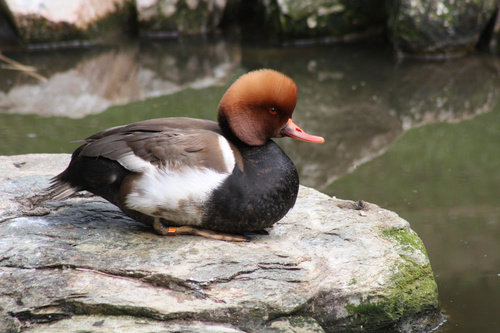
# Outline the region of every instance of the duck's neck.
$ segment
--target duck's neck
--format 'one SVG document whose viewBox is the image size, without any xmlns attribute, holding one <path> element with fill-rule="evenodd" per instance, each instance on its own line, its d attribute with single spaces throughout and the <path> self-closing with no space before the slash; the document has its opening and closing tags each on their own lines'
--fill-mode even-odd
<svg viewBox="0 0 500 333">
<path fill-rule="evenodd" d="M 234 144 L 238 146 L 242 145 L 246 144 L 238 138 L 231 129 L 227 118 L 223 112 L 219 112 L 217 118 L 219 126 L 225 138 L 227 139 Z"/>
</svg>

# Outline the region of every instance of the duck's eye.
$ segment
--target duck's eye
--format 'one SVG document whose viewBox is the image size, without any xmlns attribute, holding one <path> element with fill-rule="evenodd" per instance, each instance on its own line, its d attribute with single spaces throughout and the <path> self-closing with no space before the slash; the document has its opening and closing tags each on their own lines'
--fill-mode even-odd
<svg viewBox="0 0 500 333">
<path fill-rule="evenodd" d="M 277 110 L 273 107 L 274 108 L 270 108 L 269 112 L 272 114 L 276 114 L 277 112 Z"/>
</svg>

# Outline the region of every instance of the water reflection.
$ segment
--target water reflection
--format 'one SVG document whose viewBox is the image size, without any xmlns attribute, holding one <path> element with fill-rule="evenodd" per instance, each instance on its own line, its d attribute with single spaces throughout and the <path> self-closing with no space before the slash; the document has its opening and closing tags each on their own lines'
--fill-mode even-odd
<svg viewBox="0 0 500 333">
<path fill-rule="evenodd" d="M 368 200 L 395 211 L 410 222 L 412 227 L 423 240 L 428 252 L 436 279 L 443 308 L 450 317 L 449 332 L 499 332 L 500 324 L 498 319 L 500 290 L 500 209 L 498 191 L 500 184 L 500 156 L 499 152 L 500 132 L 500 104 L 489 112 L 458 124 L 436 123 L 409 131 L 388 149 L 386 153 L 338 180 L 325 189 L 327 193 L 343 198 Z"/>
<path fill-rule="evenodd" d="M 23 74 L 0 69 L 0 154 L 70 152 L 78 146 L 67 142 L 83 138 L 105 128 L 151 118 L 177 116 L 214 119 L 218 102 L 230 83 L 245 71 L 266 67 L 283 71 L 295 80 L 299 88 L 299 98 L 294 118 L 306 131 L 325 137 L 326 144 L 316 145 L 286 139 L 278 140 L 297 165 L 302 183 L 345 199 L 364 199 L 394 210 L 408 220 L 426 244 L 439 286 L 441 301 L 451 317 L 452 332 L 482 331 L 497 332 L 499 324 L 494 317 L 498 311 L 500 252 L 500 217 L 498 197 L 500 182 L 498 144 L 500 140 L 499 80 L 500 60 L 484 54 L 442 61 L 396 60 L 384 45 L 339 45 L 302 48 L 265 48 L 242 46 L 217 36 L 212 39 L 190 39 L 136 43 L 122 47 L 8 55 L 24 64 L 37 67 L 50 81 L 45 85 Z"/>
<path fill-rule="evenodd" d="M 425 124 L 436 122 L 456 122 L 471 118 L 477 115 L 491 110 L 497 103 L 499 95 L 498 87 L 500 70 L 500 63 L 498 58 L 485 55 L 473 56 L 434 62 L 413 60 L 406 60 L 394 68 L 393 77 L 394 83 L 389 103 L 391 107 L 397 112 L 405 130 Z"/>
<path fill-rule="evenodd" d="M 9 72 L 3 69 L 0 83 L 0 110 L 7 113 L 24 114 L 36 114 L 46 116 L 62 116 L 74 118 L 81 118 L 90 114 L 98 114 L 111 106 L 163 95 L 176 93 L 189 87 L 199 89 L 223 83 L 228 80 L 234 68 L 239 62 L 239 49 L 236 45 L 221 38 L 207 39 L 199 37 L 180 41 L 174 40 L 158 42 L 150 42 L 145 45 L 133 44 L 117 48 L 98 48 L 91 50 L 84 50 L 83 54 L 72 51 L 20 54 L 12 55 L 20 61 L 40 69 L 42 74 L 49 79 L 47 83 L 39 82 L 21 73 Z"/>
<path fill-rule="evenodd" d="M 351 171 L 357 166 L 381 154 L 405 131 L 411 128 L 438 121 L 456 122 L 490 110 L 497 102 L 499 93 L 498 84 L 499 59 L 481 55 L 435 62 L 412 60 L 396 61 L 385 47 L 377 44 L 360 46 L 347 45 L 298 49 L 265 50 L 249 48 L 243 48 L 242 62 L 245 68 L 251 69 L 263 67 L 275 68 L 291 75 L 299 87 L 299 99 L 295 118 L 309 131 L 325 137 L 326 143 L 320 147 L 305 148 L 303 143 L 287 141 L 281 142 L 295 161 L 300 171 L 302 184 L 324 189 L 336 179 Z"/>
</svg>

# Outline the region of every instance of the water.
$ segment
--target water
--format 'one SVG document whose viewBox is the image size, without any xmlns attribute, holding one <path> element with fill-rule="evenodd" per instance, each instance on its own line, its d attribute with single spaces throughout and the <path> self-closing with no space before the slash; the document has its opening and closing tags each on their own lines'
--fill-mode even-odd
<svg viewBox="0 0 500 333">
<path fill-rule="evenodd" d="M 450 318 L 450 332 L 498 332 L 500 328 L 500 303 L 500 215 L 498 191 L 500 184 L 500 156 L 499 152 L 500 132 L 500 110 L 497 106 L 492 112 L 455 124 L 438 123 L 412 129 L 391 146 L 383 155 L 359 167 L 352 173 L 343 177 L 326 188 L 325 192 L 342 198 L 361 199 L 377 203 L 396 212 L 410 222 L 412 227 L 422 239 L 427 249 L 439 289 L 440 300 L 443 308 Z"/>
<path fill-rule="evenodd" d="M 192 38 L 180 40 L 137 42 L 129 45 L 78 50 L 5 54 L 25 64 L 37 67 L 50 81 L 44 85 L 22 73 L 0 69 L 0 139 L 0 155 L 46 152 L 54 153 L 71 152 L 79 145 L 70 141 L 82 139 L 105 128 L 151 118 L 178 116 L 214 119 L 218 102 L 229 85 L 240 75 L 248 70 L 265 67 L 283 71 L 295 80 L 299 88 L 299 98 L 294 119 L 308 132 L 325 137 L 327 143 L 318 145 L 287 139 L 277 140 L 296 163 L 302 183 L 339 198 L 372 202 L 396 212 L 411 223 L 426 245 L 439 288 L 441 304 L 449 319 L 444 328 L 446 332 L 500 332 L 500 226 L 499 190 L 500 186 L 500 59 L 482 54 L 441 61 L 395 59 L 384 44 L 314 46 L 299 48 L 268 48 L 239 45 L 238 41 L 214 36 L 207 38 Z"/>
</svg>

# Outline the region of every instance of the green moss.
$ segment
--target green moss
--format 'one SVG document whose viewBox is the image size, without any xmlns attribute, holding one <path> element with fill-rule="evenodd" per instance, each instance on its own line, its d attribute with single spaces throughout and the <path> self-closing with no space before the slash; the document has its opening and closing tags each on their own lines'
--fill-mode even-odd
<svg viewBox="0 0 500 333">
<path fill-rule="evenodd" d="M 361 326 L 367 326 L 367 325 L 371 327 L 376 326 L 384 326 L 393 322 L 391 314 L 386 305 L 381 302 L 377 303 L 364 302 L 358 305 L 347 304 L 345 307 L 349 314 L 354 317 L 350 324 L 351 327 Z"/>
<path fill-rule="evenodd" d="M 427 257 L 427 253 L 425 247 L 422 241 L 415 232 L 409 229 L 408 231 L 401 230 L 395 229 L 389 229 L 384 231 L 383 229 L 382 234 L 384 238 L 390 241 L 396 242 L 401 245 L 410 246 L 422 252 Z"/>
<path fill-rule="evenodd" d="M 396 268 L 397 272 L 394 277 L 393 282 L 393 287 L 387 295 L 370 298 L 357 305 L 351 304 L 347 304 L 345 307 L 352 319 L 349 326 L 354 327 L 362 325 L 365 327 L 378 328 L 395 325 L 400 322 L 410 319 L 418 320 L 419 317 L 425 315 L 430 311 L 434 313 L 439 313 L 439 308 L 437 286 L 433 278 L 430 265 L 423 268 L 407 262 L 407 265 L 402 265 Z M 433 326 L 438 323 L 433 323 L 428 326 Z M 430 317 L 430 319 L 438 316 Z"/>
<path fill-rule="evenodd" d="M 394 273 L 390 283 L 392 287 L 383 294 L 370 297 L 359 304 L 347 304 L 345 307 L 352 319 L 350 324 L 353 327 L 361 325 L 365 327 L 380 328 L 394 325 L 399 322 L 414 318 L 418 318 L 420 314 L 427 314 L 429 311 L 439 313 L 438 291 L 430 264 L 423 266 L 416 263 L 408 256 L 401 253 L 404 263 L 396 265 L 392 269 Z M 407 232 L 403 230 L 390 229 L 382 232 L 384 238 L 394 243 L 400 244 L 405 249 L 409 247 L 420 251 L 427 256 L 423 243 L 415 233 L 411 231 Z M 430 318 L 439 319 L 439 315 Z"/>
</svg>

